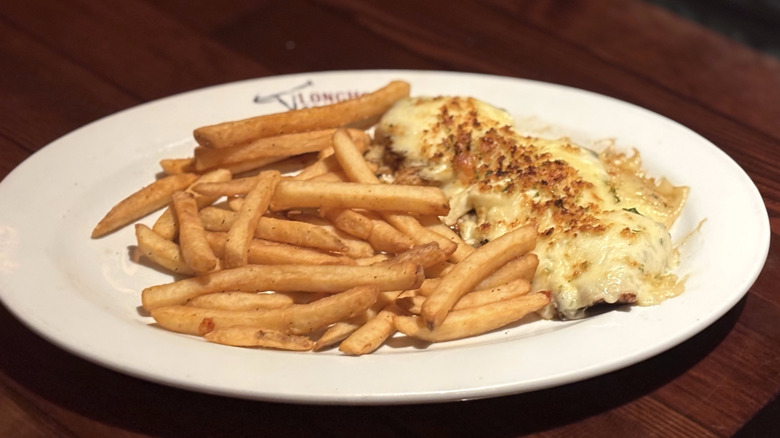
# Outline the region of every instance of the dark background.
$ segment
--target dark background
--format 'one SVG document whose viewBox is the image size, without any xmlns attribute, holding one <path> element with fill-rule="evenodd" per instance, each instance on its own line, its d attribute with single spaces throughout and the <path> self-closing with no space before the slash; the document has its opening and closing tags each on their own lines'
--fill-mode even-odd
<svg viewBox="0 0 780 438">
<path fill-rule="evenodd" d="M 780 0 L 645 0 L 691 20 L 697 22 L 730 38 L 767 54 L 780 58 Z"/>
</svg>

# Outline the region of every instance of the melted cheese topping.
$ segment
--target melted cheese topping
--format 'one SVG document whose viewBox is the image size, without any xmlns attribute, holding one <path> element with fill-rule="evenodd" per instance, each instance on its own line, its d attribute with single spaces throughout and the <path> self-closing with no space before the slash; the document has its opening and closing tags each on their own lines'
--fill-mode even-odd
<svg viewBox="0 0 780 438">
<path fill-rule="evenodd" d="M 444 219 L 470 244 L 480 245 L 524 224 L 536 223 L 540 234 L 536 249 L 540 262 L 533 284 L 533 290 L 546 290 L 552 292 L 554 309 L 548 309 L 547 317 L 555 311 L 564 318 L 581 318 L 585 309 L 599 303 L 634 302 L 641 305 L 655 304 L 682 291 L 677 278 L 671 271 L 678 261 L 667 229 L 678 216 L 687 195 L 687 188 L 673 186 L 663 179 L 658 183 L 642 174 L 639 154 L 629 157 L 609 149 L 599 154 L 577 145 L 566 138 L 552 140 L 523 136 L 514 131 L 512 117 L 504 111 L 473 98 L 455 97 L 404 99 L 383 116 L 376 130 L 376 141 L 392 152 L 395 178 L 399 182 L 438 185 L 450 198 L 451 213 Z"/>
</svg>

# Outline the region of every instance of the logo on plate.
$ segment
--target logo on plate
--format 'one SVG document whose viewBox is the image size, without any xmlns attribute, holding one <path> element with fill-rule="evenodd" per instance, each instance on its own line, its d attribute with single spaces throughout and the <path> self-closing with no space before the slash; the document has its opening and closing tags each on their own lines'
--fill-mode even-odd
<svg viewBox="0 0 780 438">
<path fill-rule="evenodd" d="M 353 90 L 320 90 L 312 89 L 314 85 L 313 81 L 309 80 L 288 89 L 267 94 L 263 93 L 259 93 L 254 97 L 253 101 L 258 104 L 278 104 L 289 110 L 294 110 L 331 104 L 355 98 L 366 93 Z"/>
</svg>

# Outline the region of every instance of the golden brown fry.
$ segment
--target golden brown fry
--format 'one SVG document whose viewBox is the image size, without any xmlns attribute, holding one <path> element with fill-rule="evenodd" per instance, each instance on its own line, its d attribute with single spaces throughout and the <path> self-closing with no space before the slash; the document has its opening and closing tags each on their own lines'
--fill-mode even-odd
<svg viewBox="0 0 780 438">
<path fill-rule="evenodd" d="M 446 260 L 450 254 L 440 249 L 436 242 L 430 242 L 427 244 L 415 246 L 403 252 L 399 253 L 393 257 L 376 265 L 381 266 L 390 266 L 397 263 L 406 263 L 410 262 L 421 265 L 424 268 L 438 264 Z"/>
<path fill-rule="evenodd" d="M 467 293 L 460 298 L 453 308 L 455 310 L 478 306 L 511 298 L 526 294 L 530 291 L 530 284 L 526 279 L 519 278 L 508 283 L 487 289 L 481 289 L 472 291 Z M 396 304 L 401 308 L 413 314 L 419 314 L 426 297 L 420 293 L 420 289 L 405 291 L 396 299 Z"/>
<path fill-rule="evenodd" d="M 228 310 L 255 310 L 277 308 L 285 307 L 294 304 L 293 298 L 289 295 L 278 293 L 227 292 L 219 292 L 199 296 L 187 302 L 187 305 L 195 307 Z"/>
<path fill-rule="evenodd" d="M 457 233 L 444 223 L 443 224 L 438 217 L 427 220 L 431 223 L 424 224 L 428 229 L 447 238 L 456 244 L 457 246 L 450 258 L 453 262 L 458 262 L 462 260 L 474 251 L 475 249 L 464 241 L 462 239 Z"/>
<path fill-rule="evenodd" d="M 434 329 L 442 324 L 451 309 L 462 295 L 472 290 L 482 280 L 510 260 L 534 249 L 536 242 L 536 228 L 533 224 L 512 231 L 497 238 L 479 248 L 459 263 L 445 276 L 441 280 L 439 284 L 423 305 L 421 314 L 430 328 Z"/>
<path fill-rule="evenodd" d="M 362 314 L 350 319 L 336 322 L 326 329 L 314 343 L 312 350 L 319 351 L 326 349 L 344 340 L 362 326 L 369 318 L 374 316 L 369 309 Z"/>
<path fill-rule="evenodd" d="M 538 257 L 533 253 L 528 253 L 511 260 L 481 281 L 475 287 L 475 289 L 488 289 L 506 284 L 518 279 L 523 279 L 530 282 L 532 281 L 538 264 Z M 441 278 L 427 278 L 419 290 L 421 295 L 428 296 L 432 294 L 441 281 Z M 449 268 L 454 268 L 454 264 Z"/>
<path fill-rule="evenodd" d="M 337 255 L 324 252 L 317 249 L 254 238 L 250 243 L 248 254 L 248 263 L 261 265 L 272 264 L 305 264 L 317 265 L 332 264 L 355 265 L 356 261 L 347 255 Z M 206 236 L 215 254 L 219 257 L 223 254 L 226 237 L 226 233 L 212 232 L 207 232 Z"/>
<path fill-rule="evenodd" d="M 395 299 L 399 294 L 399 291 L 388 291 L 380 293 L 376 301 L 371 307 L 361 314 L 349 319 L 337 322 L 330 326 L 317 340 L 314 345 L 313 350 L 318 351 L 322 350 L 336 344 L 345 339 L 361 327 L 383 309 L 392 304 Z"/>
<path fill-rule="evenodd" d="M 164 159 L 160 161 L 160 165 L 163 170 L 164 174 L 171 175 L 185 173 L 191 173 L 195 171 L 194 162 L 194 158 L 190 157 L 191 158 L 169 159 Z"/>
<path fill-rule="evenodd" d="M 333 129 L 323 130 L 261 138 L 242 145 L 228 148 L 217 149 L 199 146 L 194 149 L 196 170 L 200 171 L 260 158 L 277 157 L 286 157 L 319 151 L 330 146 L 327 136 L 332 135 Z"/>
<path fill-rule="evenodd" d="M 442 277 L 452 269 L 456 264 L 449 261 L 446 261 L 441 263 L 425 268 L 425 273 L 427 278 L 438 278 Z M 450 257 L 452 258 L 452 254 Z"/>
<path fill-rule="evenodd" d="M 344 171 L 349 177 L 351 181 L 359 182 L 369 184 L 375 184 L 379 183 L 378 179 L 365 160 L 362 153 L 347 131 L 340 129 L 333 134 L 332 140 L 335 156 Z"/>
<path fill-rule="evenodd" d="M 203 274 L 211 271 L 217 268 L 218 260 L 211 249 L 205 236 L 205 231 L 198 215 L 198 208 L 194 198 L 193 194 L 179 191 L 173 194 L 173 205 L 179 227 L 179 243 L 184 260 L 193 271 L 199 274 Z"/>
<path fill-rule="evenodd" d="M 275 242 L 342 253 L 347 252 L 348 248 L 344 241 L 331 231 L 318 225 L 300 221 L 279 219 L 270 217 L 260 217 L 253 235 L 258 238 Z M 206 229 L 210 231 L 226 231 L 233 224 L 235 213 L 221 208 L 213 207 L 208 207 L 201 210 L 200 215 Z"/>
<path fill-rule="evenodd" d="M 207 196 L 211 196 L 216 197 L 227 196 L 246 195 L 251 189 L 257 185 L 257 176 L 251 176 L 253 177 L 236 178 L 228 181 L 220 182 L 206 182 L 194 184 L 192 188 L 192 192 Z"/>
<path fill-rule="evenodd" d="M 352 258 L 357 259 L 372 257 L 376 255 L 374 249 L 369 243 L 365 241 L 350 235 L 340 230 L 334 226 L 326 219 L 314 214 L 295 212 L 288 212 L 287 216 L 294 220 L 311 224 L 316 225 L 336 235 L 348 248 L 344 254 Z"/>
<path fill-rule="evenodd" d="M 286 180 L 280 182 L 271 203 L 271 209 L 275 211 L 311 207 L 353 208 L 382 211 L 399 211 L 423 214 L 444 215 L 449 211 L 449 202 L 445 194 L 437 187 L 430 187 L 380 184 L 366 184 L 346 182 L 325 182 Z"/>
<path fill-rule="evenodd" d="M 234 326 L 252 326 L 267 330 L 274 330 L 286 333 L 301 335 L 311 333 L 333 323 L 354 317 L 365 311 L 377 300 L 378 292 L 376 287 L 366 285 L 351 288 L 343 292 L 333 294 L 307 304 L 294 304 L 283 308 L 239 311 L 215 309 L 207 309 L 181 305 L 173 305 L 155 308 L 151 310 L 152 317 L 164 328 L 180 333 L 201 335 L 209 331 Z"/>
<path fill-rule="evenodd" d="M 195 169 L 201 171 L 223 166 L 262 158 L 275 157 L 286 157 L 321 151 L 326 148 L 330 147 L 330 140 L 335 129 L 324 129 L 315 131 L 283 135 L 258 139 L 242 145 L 228 148 L 217 149 L 199 146 L 195 148 Z M 356 130 L 351 130 L 350 135 L 365 135 L 364 131 Z"/>
<path fill-rule="evenodd" d="M 380 182 L 349 135 L 340 130 L 334 134 L 333 143 L 335 154 L 344 171 L 352 181 L 364 184 L 380 184 Z M 417 244 L 423 244 L 433 241 L 437 242 L 441 248 L 454 254 L 455 244 L 447 238 L 424 227 L 413 217 L 399 212 L 403 210 L 395 211 L 380 211 L 385 220 L 396 229 L 413 239 Z M 436 212 L 435 216 L 442 215 Z M 451 252 L 448 248 L 454 248 Z M 417 212 L 423 214 L 427 213 Z"/>
<path fill-rule="evenodd" d="M 371 256 L 358 258 L 354 259 L 356 264 L 360 265 L 365 266 L 373 265 L 387 260 L 391 257 L 388 254 L 375 254 Z"/>
<path fill-rule="evenodd" d="M 534 275 L 539 262 L 538 256 L 533 253 L 528 253 L 509 261 L 503 266 L 487 277 L 478 284 L 475 288 L 482 289 L 487 289 L 511 282 L 517 279 L 523 279 L 529 282 L 533 281 Z"/>
<path fill-rule="evenodd" d="M 293 291 L 335 293 L 357 286 L 368 285 L 375 286 L 382 290 L 400 290 L 418 287 L 422 280 L 422 269 L 413 263 L 386 267 L 337 265 L 248 265 L 237 268 L 221 270 L 195 278 L 189 278 L 170 283 L 146 287 L 142 293 L 142 302 L 145 309 L 150 310 L 161 307 L 186 303 L 190 299 L 209 293 L 231 291 L 258 292 L 273 290 L 279 292 Z"/>
<path fill-rule="evenodd" d="M 397 101 L 409 95 L 410 87 L 407 82 L 395 81 L 372 93 L 363 95 L 357 98 L 325 106 L 309 108 L 260 116 L 242 120 L 201 127 L 195 130 L 193 134 L 197 142 L 203 146 L 221 148 L 236 146 L 260 138 L 328 128 L 346 126 L 352 123 L 376 117 L 386 111 Z"/>
<path fill-rule="evenodd" d="M 422 305 L 427 297 L 419 294 L 417 290 L 410 290 L 399 296 L 396 302 L 397 306 L 408 313 L 415 315 L 419 315 L 421 311 Z"/>
<path fill-rule="evenodd" d="M 157 265 L 177 274 L 188 275 L 194 275 L 195 273 L 186 263 L 183 258 L 179 245 L 160 236 L 147 226 L 142 224 L 135 224 L 135 231 L 139 252 Z"/>
<path fill-rule="evenodd" d="M 175 215 L 170 205 L 158 218 L 155 222 L 152 228 L 154 232 L 166 239 L 171 240 L 175 239 L 178 233 L 178 224 L 176 220 Z M 197 184 L 204 182 L 220 182 L 229 181 L 232 177 L 231 171 L 224 169 L 218 169 L 200 176 L 192 185 L 185 190 L 192 193 L 192 187 Z M 195 200 L 198 208 L 202 208 L 215 202 L 219 196 L 206 196 L 195 193 Z"/>
<path fill-rule="evenodd" d="M 320 181 L 327 182 L 348 182 L 348 177 L 340 171 L 332 172 L 326 173 L 309 178 L 307 181 L 312 181 L 316 182 Z"/>
<path fill-rule="evenodd" d="M 170 203 L 173 193 L 185 189 L 195 181 L 198 176 L 192 173 L 183 173 L 164 177 L 132 194 L 114 206 L 97 225 L 93 230 L 91 237 L 96 238 L 101 237 L 147 215 L 148 214 L 165 206 Z"/>
<path fill-rule="evenodd" d="M 394 319 L 400 311 L 396 306 L 392 305 L 382 310 L 342 341 L 338 349 L 345 354 L 356 356 L 371 353 L 381 346 L 396 331 L 394 323 Z"/>
<path fill-rule="evenodd" d="M 395 326 L 397 330 L 409 336 L 429 342 L 440 342 L 464 338 L 483 334 L 505 326 L 519 320 L 527 315 L 540 309 L 549 303 L 549 295 L 544 293 L 536 293 L 460 310 L 453 310 L 439 326 L 432 330 L 428 328 L 424 318 L 416 316 L 398 316 L 394 318 Z"/>
<path fill-rule="evenodd" d="M 367 239 L 371 246 L 378 251 L 394 254 L 406 251 L 412 248 L 415 244 L 415 240 L 410 236 L 401 232 L 389 224 L 381 218 L 372 216 L 371 220 L 373 224 L 371 233 Z"/>
<path fill-rule="evenodd" d="M 320 215 L 331 221 L 335 227 L 356 237 L 363 239 L 368 239 L 371 234 L 373 226 L 373 221 L 364 215 L 351 209 L 325 208 L 319 210 Z"/>
<path fill-rule="evenodd" d="M 457 248 L 455 243 L 440 234 L 433 231 L 421 225 L 417 219 L 407 214 L 392 212 L 380 212 L 385 220 L 396 229 L 407 235 L 412 237 L 417 244 L 425 244 L 434 241 L 444 250 L 449 253 L 454 254 Z"/>
<path fill-rule="evenodd" d="M 234 175 L 238 175 L 250 172 L 261 170 L 270 166 L 271 165 L 278 166 L 282 166 L 283 164 L 289 157 L 283 156 L 277 157 L 262 157 L 235 163 L 230 163 L 220 167 L 230 170 Z"/>
<path fill-rule="evenodd" d="M 265 171 L 258 175 L 256 185 L 246 196 L 240 210 L 235 216 L 227 235 L 224 253 L 224 265 L 228 268 L 233 268 L 245 265 L 247 262 L 249 245 L 262 215 L 266 212 L 276 186 L 282 177 L 278 171 Z"/>
<path fill-rule="evenodd" d="M 320 226 L 300 221 L 277 219 L 269 217 L 264 217 L 261 220 L 255 233 L 256 236 L 263 239 L 306 247 L 341 253 L 347 252 L 348 248 L 346 244 L 337 236 L 332 232 Z"/>
<path fill-rule="evenodd" d="M 454 306 L 452 310 L 466 309 L 464 308 L 477 307 L 486 304 L 516 297 L 522 295 L 528 294 L 530 290 L 530 283 L 524 279 L 517 279 L 508 283 L 487 289 L 482 289 L 469 292 L 462 296 Z"/>
<path fill-rule="evenodd" d="M 233 326 L 215 329 L 202 335 L 208 341 L 225 345 L 244 347 L 260 347 L 292 351 L 308 351 L 313 347 L 313 343 L 308 337 L 284 333 L 277 331 L 263 329 L 252 326 Z"/>
<path fill-rule="evenodd" d="M 312 163 L 304 168 L 297 174 L 292 177 L 293 179 L 300 180 L 306 180 L 326 174 L 342 170 L 336 159 L 332 155 L 332 146 L 320 152 L 322 156 Z"/>
</svg>

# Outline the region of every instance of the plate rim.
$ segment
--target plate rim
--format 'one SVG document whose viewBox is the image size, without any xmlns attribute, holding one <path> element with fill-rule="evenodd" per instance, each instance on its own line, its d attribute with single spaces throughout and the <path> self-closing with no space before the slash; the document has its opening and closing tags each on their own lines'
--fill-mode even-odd
<svg viewBox="0 0 780 438">
<path fill-rule="evenodd" d="M 7 175 L 0 184 L 0 200 L 6 196 L 4 188 L 26 171 L 28 167 L 62 147 L 68 140 L 98 127 L 108 119 L 122 118 L 129 113 L 143 112 L 145 108 L 205 92 L 217 92 L 221 89 L 272 80 L 282 80 L 303 77 L 337 75 L 396 75 L 401 76 L 434 75 L 446 75 L 450 77 L 479 77 L 486 80 L 517 81 L 527 84 L 570 91 L 631 106 L 635 109 L 658 117 L 687 131 L 709 144 L 721 159 L 727 159 L 747 180 L 752 199 L 757 198 L 763 208 L 763 214 L 757 218 L 760 231 L 758 254 L 753 269 L 743 281 L 744 292 L 731 296 L 731 301 L 703 319 L 695 331 L 680 335 L 670 343 L 619 362 L 585 371 L 578 376 L 570 376 L 555 382 L 546 381 L 526 382 L 519 388 L 517 382 L 489 387 L 409 394 L 378 394 L 355 397 L 351 394 L 332 394 L 306 397 L 290 394 L 260 394 L 256 392 L 238 392 L 220 387 L 192 383 L 185 379 L 172 380 L 148 370 L 126 367 L 95 352 L 85 351 L 51 333 L 43 322 L 35 320 L 6 292 L 5 287 L 0 287 L 0 300 L 11 313 L 27 327 L 48 341 L 81 358 L 119 372 L 169 386 L 173 386 L 194 391 L 257 400 L 314 404 L 328 403 L 349 404 L 387 404 L 437 402 L 489 397 L 519 393 L 557 386 L 593 377 L 643 361 L 675 346 L 694 336 L 717 320 L 741 300 L 761 273 L 769 253 L 770 239 L 769 217 L 759 191 L 744 170 L 722 150 L 702 136 L 673 120 L 634 104 L 586 90 L 540 81 L 479 73 L 423 70 L 336 70 L 331 71 L 308 72 L 248 79 L 183 92 L 148 102 L 108 115 L 83 126 L 51 142 L 34 153 Z M 0 212 L 0 226 L 4 226 L 4 214 Z M 5 285 L 5 281 L 0 280 L 0 286 Z"/>
</svg>

